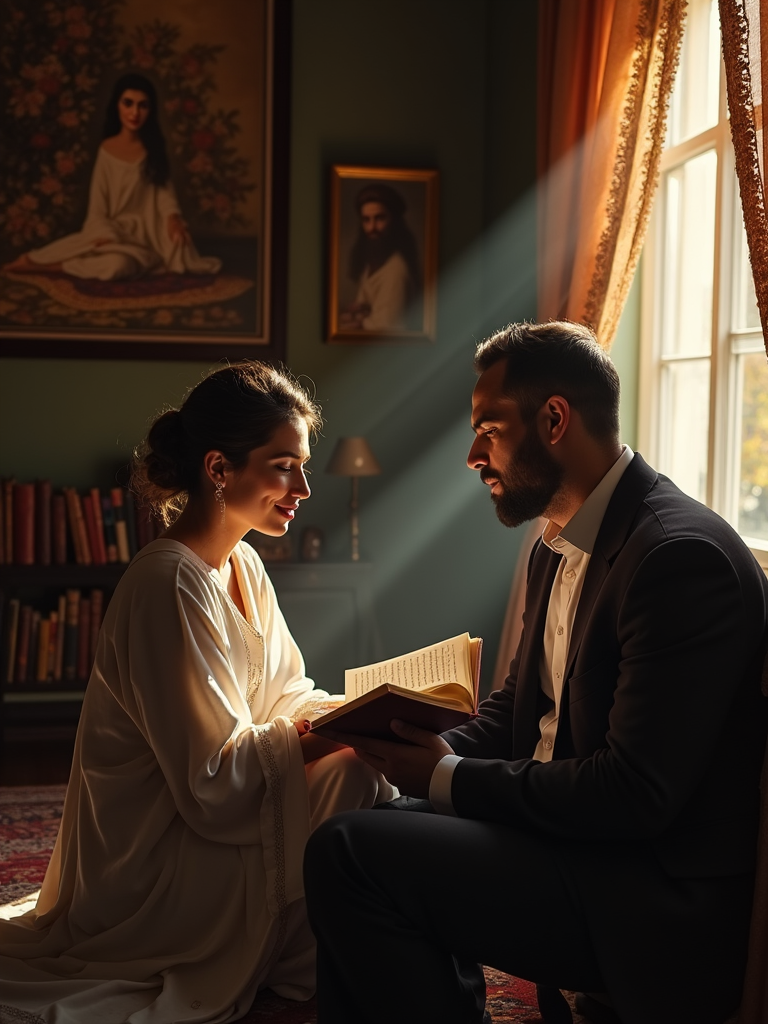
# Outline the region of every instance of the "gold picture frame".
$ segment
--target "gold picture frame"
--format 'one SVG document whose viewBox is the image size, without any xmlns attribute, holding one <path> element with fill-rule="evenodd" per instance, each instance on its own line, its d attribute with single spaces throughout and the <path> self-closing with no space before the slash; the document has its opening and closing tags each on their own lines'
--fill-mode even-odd
<svg viewBox="0 0 768 1024">
<path fill-rule="evenodd" d="M 333 165 L 330 174 L 330 199 L 327 316 L 327 341 L 331 343 L 356 344 L 435 341 L 437 324 L 438 171 L 434 169 L 395 168 Z"/>
</svg>

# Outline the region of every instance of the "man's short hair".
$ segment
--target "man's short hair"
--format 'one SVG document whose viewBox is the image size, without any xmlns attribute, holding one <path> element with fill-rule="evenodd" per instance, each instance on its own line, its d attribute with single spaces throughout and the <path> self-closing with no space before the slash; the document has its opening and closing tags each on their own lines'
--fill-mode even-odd
<svg viewBox="0 0 768 1024">
<path fill-rule="evenodd" d="M 560 394 L 580 414 L 587 432 L 599 441 L 615 441 L 619 435 L 620 380 L 612 361 L 600 347 L 593 332 L 584 325 L 563 320 L 538 324 L 525 322 L 508 325 L 477 345 L 474 361 L 475 371 L 480 374 L 502 359 L 506 360 L 504 391 L 518 403 L 523 420 L 528 423 L 551 395 Z"/>
</svg>

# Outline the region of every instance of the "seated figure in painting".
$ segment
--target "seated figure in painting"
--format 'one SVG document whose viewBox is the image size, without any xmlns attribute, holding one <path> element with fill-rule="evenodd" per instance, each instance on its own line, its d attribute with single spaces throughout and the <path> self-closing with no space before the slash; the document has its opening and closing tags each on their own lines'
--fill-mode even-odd
<svg viewBox="0 0 768 1024">
<path fill-rule="evenodd" d="M 165 143 L 158 119 L 156 92 L 151 82 L 142 75 L 132 73 L 121 76 L 115 84 L 106 115 L 103 141 L 99 149 L 91 181 L 87 215 L 82 230 L 24 254 L 4 268 L 13 272 L 61 271 L 78 278 L 108 281 L 135 278 L 154 273 L 217 274 L 222 262 L 216 257 L 202 257 L 197 253 L 181 214 L 171 181 Z"/>
<path fill-rule="evenodd" d="M 192 390 L 180 408 L 157 418 L 135 460 L 134 490 L 172 525 L 164 535 L 141 549 L 123 574 L 107 609 L 83 705 L 60 830 L 37 904 L 21 916 L 0 922 L 0 1021 L 34 1020 L 44 1024 L 146 1024 L 236 1021 L 247 1012 L 258 990 L 268 987 L 286 998 L 308 999 L 315 989 L 315 944 L 306 919 L 301 861 L 309 833 L 332 813 L 389 800 L 397 791 L 351 751 L 307 732 L 305 714 L 328 704 L 330 695 L 313 687 L 258 554 L 242 537 L 251 530 L 280 538 L 309 494 L 305 472 L 310 433 L 320 426 L 319 410 L 291 377 L 265 364 L 248 361 L 217 369 Z"/>
</svg>

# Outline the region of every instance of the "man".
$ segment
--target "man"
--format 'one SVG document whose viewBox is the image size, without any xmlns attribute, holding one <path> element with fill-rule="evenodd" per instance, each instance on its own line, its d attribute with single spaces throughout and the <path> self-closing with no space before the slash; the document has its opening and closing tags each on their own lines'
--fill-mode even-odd
<svg viewBox="0 0 768 1024">
<path fill-rule="evenodd" d="M 342 329 L 371 331 L 382 333 L 407 329 L 413 325 L 415 311 L 409 308 L 419 295 L 421 277 L 415 237 L 403 219 L 407 208 L 401 195 L 386 184 L 368 185 L 358 193 L 355 204 L 359 220 L 359 232 L 350 254 L 349 277 L 359 285 L 354 304 L 339 317 Z"/>
<path fill-rule="evenodd" d="M 615 369 L 586 328 L 568 323 L 509 326 L 478 346 L 472 416 L 475 437 L 467 461 L 489 487 L 500 520 L 511 527 L 541 514 L 550 520 L 530 559 L 523 636 L 504 688 L 482 703 L 477 718 L 441 737 L 394 721 L 392 730 L 411 745 L 354 738 L 357 753 L 433 813 L 354 813 L 331 818 L 311 838 L 304 867 L 310 920 L 318 938 L 318 1022 L 480 1022 L 484 996 L 478 962 L 529 979 L 544 987 L 607 993 L 622 1024 L 719 1024 L 738 1003 L 746 956 L 758 816 L 758 783 L 766 735 L 766 707 L 759 681 L 766 647 L 768 584 L 759 566 L 736 533 L 715 514 L 687 496 L 618 441 L 619 382 Z"/>
</svg>

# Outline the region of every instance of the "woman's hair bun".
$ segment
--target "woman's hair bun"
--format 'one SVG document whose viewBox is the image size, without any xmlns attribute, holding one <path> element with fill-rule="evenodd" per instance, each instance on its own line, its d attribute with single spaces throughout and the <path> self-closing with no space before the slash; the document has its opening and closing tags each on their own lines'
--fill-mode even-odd
<svg viewBox="0 0 768 1024">
<path fill-rule="evenodd" d="M 189 482 L 187 478 L 188 446 L 182 416 L 179 410 L 172 409 L 159 416 L 152 426 L 147 437 L 144 458 L 148 480 L 156 486 L 171 492 L 187 489 Z"/>
</svg>

